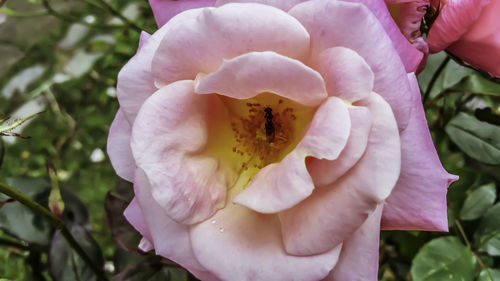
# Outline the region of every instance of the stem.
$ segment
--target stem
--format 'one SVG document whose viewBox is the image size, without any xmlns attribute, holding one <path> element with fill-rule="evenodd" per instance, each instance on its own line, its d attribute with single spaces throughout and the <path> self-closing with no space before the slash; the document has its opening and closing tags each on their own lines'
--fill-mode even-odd
<svg viewBox="0 0 500 281">
<path fill-rule="evenodd" d="M 0 245 L 3 245 L 18 248 L 18 249 L 27 251 L 30 250 L 29 246 L 23 244 L 19 242 L 11 240 L 0 238 Z"/>
<path fill-rule="evenodd" d="M 471 244 L 468 239 L 461 225 L 459 220 L 455 217 L 454 216 L 454 221 L 464 241 L 467 246 L 471 251 L 474 255 L 481 268 L 486 271 L 491 280 L 494 280 L 491 274 L 488 269 L 474 249 L 472 248 Z"/>
<path fill-rule="evenodd" d="M 444 69 L 450 60 L 450 58 L 448 55 L 439 66 L 435 73 L 433 75 L 430 81 L 423 98 L 423 103 L 425 103 L 429 96 L 435 84 L 441 73 Z"/>
<path fill-rule="evenodd" d="M 119 28 L 123 26 L 117 25 L 118 26 L 112 25 L 107 25 L 91 24 L 85 21 L 73 16 L 60 13 L 53 8 L 50 4 L 48 0 L 42 0 L 42 4 L 46 9 L 49 14 L 63 21 L 70 23 L 76 22 L 89 27 L 108 28 Z"/>
<path fill-rule="evenodd" d="M 83 249 L 74 238 L 71 233 L 65 225 L 63 221 L 54 215 L 48 210 L 36 202 L 26 196 L 14 188 L 0 181 L 0 191 L 15 200 L 26 206 L 32 210 L 36 213 L 41 215 L 47 219 L 56 229 L 60 230 L 61 233 L 65 238 L 68 243 L 82 259 L 95 273 L 99 280 L 108 280 L 102 269 L 101 269 L 94 264 L 90 258 Z"/>
<path fill-rule="evenodd" d="M 143 29 L 138 26 L 134 23 L 132 22 L 117 10 L 104 0 L 97 0 L 105 9 L 113 15 L 119 18 L 126 24 L 135 29 L 140 33 Z"/>
</svg>

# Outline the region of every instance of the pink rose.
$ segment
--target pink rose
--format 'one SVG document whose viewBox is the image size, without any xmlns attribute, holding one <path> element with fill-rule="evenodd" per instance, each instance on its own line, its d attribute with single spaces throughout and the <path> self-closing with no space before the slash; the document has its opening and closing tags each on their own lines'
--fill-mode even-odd
<svg viewBox="0 0 500 281">
<path fill-rule="evenodd" d="M 150 1 L 161 28 L 151 36 L 143 33 L 137 54 L 124 66 L 119 75 L 117 91 L 120 108 L 110 129 L 108 151 L 112 163 L 119 176 L 134 183 L 135 197 L 125 212 L 127 219 L 143 236 L 140 247 L 175 261 L 203 280 L 377 280 L 379 229 L 447 230 L 446 207 L 446 188 L 455 178 L 442 168 L 428 131 L 414 70 L 422 56 L 399 31 L 383 1 L 303 1 L 299 0 L 217 1 L 215 7 L 191 9 L 170 18 L 180 5 L 209 5 L 211 1 Z"/>
<path fill-rule="evenodd" d="M 500 22 L 499 18 L 500 12 L 500 0 L 441 0 L 441 6 L 439 15 L 434 22 L 426 39 L 429 45 L 431 53 L 438 52 L 445 49 L 455 55 L 472 65 L 488 72 L 493 76 L 500 77 Z M 434 7 L 438 7 L 438 1 L 431 1 Z"/>
</svg>

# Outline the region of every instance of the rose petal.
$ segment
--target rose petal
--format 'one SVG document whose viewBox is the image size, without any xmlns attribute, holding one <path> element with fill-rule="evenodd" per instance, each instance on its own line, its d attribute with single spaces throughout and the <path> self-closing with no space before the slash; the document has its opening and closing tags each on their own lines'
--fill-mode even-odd
<svg viewBox="0 0 500 281">
<path fill-rule="evenodd" d="M 135 162 L 133 158 L 130 146 L 131 128 L 122 111 L 119 108 L 111 126 L 109 132 L 107 144 L 107 151 L 112 165 L 117 174 L 124 179 L 132 182 L 135 171 Z"/>
<path fill-rule="evenodd" d="M 500 1 L 491 1 L 489 5 L 484 8 L 479 18 L 465 34 L 459 40 L 448 47 L 449 51 L 470 64 L 489 72 L 491 76 L 500 77 L 500 56 L 498 55 L 500 51 L 500 23 L 498 19 L 498 16 L 500 12 Z"/>
<path fill-rule="evenodd" d="M 338 158 L 332 161 L 324 159 L 308 158 L 306 159 L 307 168 L 313 180 L 315 188 L 325 186 L 333 182 L 348 171 L 352 167 L 356 164 L 363 154 L 366 148 L 371 127 L 372 119 L 371 115 L 368 109 L 364 107 L 351 106 L 348 107 L 351 123 L 351 129 L 347 143 Z"/>
<path fill-rule="evenodd" d="M 217 0 L 215 4 L 216 7 L 221 6 L 228 3 L 258 3 L 267 5 L 275 7 L 287 12 L 294 6 L 298 4 L 309 0 L 254 0 Z"/>
<path fill-rule="evenodd" d="M 343 46 L 354 50 L 366 60 L 375 75 L 374 91 L 381 95 L 391 106 L 398 123 L 400 131 L 406 127 L 411 109 L 411 95 L 405 69 L 398 54 L 394 48 L 393 43 L 376 17 L 363 4 L 338 1 L 319 0 L 302 3 L 292 8 L 289 13 L 298 19 L 306 28 L 309 32 L 311 37 L 311 54 L 318 54 L 325 49 L 337 46 Z"/>
<path fill-rule="evenodd" d="M 401 133 L 402 151 L 401 175 L 391 195 L 387 198 L 382 219 L 382 229 L 444 231 L 448 231 L 446 196 L 448 185 L 459 178 L 447 173 L 442 166 L 431 137 L 423 107 L 420 101 L 420 92 L 416 78 L 414 74 L 410 74 L 409 78 L 414 90 L 414 104 L 410 121 L 406 129 Z"/>
<path fill-rule="evenodd" d="M 271 92 L 307 106 L 316 106 L 326 99 L 328 95 L 326 91 L 324 82 L 320 74 L 299 61 L 283 56 L 274 52 L 252 52 L 237 57 L 230 60 L 225 60 L 219 70 L 206 76 L 200 80 L 195 90 L 198 94 L 208 94 L 215 93 L 238 99 L 247 99 L 264 92 Z"/>
<path fill-rule="evenodd" d="M 383 207 L 383 204 L 380 204 L 361 226 L 349 239 L 345 241 L 341 253 L 338 263 L 329 275 L 324 281 L 339 281 L 343 280 L 356 281 L 361 281 L 378 280 L 378 268 L 380 232 L 380 220 Z"/>
<path fill-rule="evenodd" d="M 215 0 L 186 0 L 178 1 L 156 0 L 149 0 L 150 5 L 152 9 L 154 17 L 159 28 L 167 22 L 173 17 L 178 14 L 186 10 L 190 9 L 206 7 L 215 5 Z"/>
<path fill-rule="evenodd" d="M 211 271 L 221 280 L 253 281 L 258 280 L 319 280 L 325 277 L 334 266 L 340 253 L 341 245 L 320 255 L 301 257 L 287 255 L 283 249 L 278 218 L 274 215 L 265 215 L 259 214 L 239 205 L 228 204 L 226 208 L 218 211 L 211 219 L 191 227 L 191 241 L 196 257 L 203 266 Z"/>
<path fill-rule="evenodd" d="M 181 265 L 202 280 L 217 280 L 199 263 L 194 254 L 189 237 L 189 230 L 187 226 L 175 222 L 167 216 L 162 208 L 158 204 L 156 200 L 151 196 L 152 190 L 146 175 L 140 168 L 136 170 L 134 182 L 134 191 L 145 221 L 151 235 L 151 242 L 153 242 L 157 254 L 172 260 Z"/>
<path fill-rule="evenodd" d="M 145 239 L 154 247 L 151 242 L 153 240 L 148 228 L 143 214 L 137 199 L 135 196 L 130 203 L 124 211 L 124 215 L 127 220 L 143 237 Z"/>
<path fill-rule="evenodd" d="M 144 44 L 151 36 L 150 34 L 144 31 L 141 31 L 140 37 L 139 39 L 138 52 L 141 49 Z"/>
<path fill-rule="evenodd" d="M 370 110 L 373 121 L 366 151 L 357 164 L 342 177 L 330 185 L 322 188 L 316 189 L 311 196 L 292 208 L 280 213 L 284 244 L 288 253 L 296 255 L 308 255 L 320 253 L 332 248 L 348 238 L 366 219 L 369 213 L 373 211 L 391 192 L 398 178 L 400 169 L 400 143 L 398 130 L 390 107 L 378 94 L 372 93 L 368 98 L 359 102 L 360 106 L 365 106 Z"/>
<path fill-rule="evenodd" d="M 120 71 L 118 75 L 117 88 L 117 97 L 119 101 L 121 109 L 131 125 L 144 101 L 156 91 L 158 87 L 155 87 L 151 72 L 151 64 L 153 56 L 161 41 L 167 31 L 174 26 L 185 21 L 195 16 L 200 13 L 201 9 L 197 10 L 190 10 L 180 14 L 172 19 L 169 23 L 165 25 L 153 34 L 150 38 L 146 40 L 147 36 L 141 35 L 141 39 L 140 43 L 141 47 L 138 51 Z"/>
<path fill-rule="evenodd" d="M 394 47 L 399 55 L 404 65 L 407 72 L 414 72 L 418 67 L 423 56 L 423 54 L 413 46 L 401 32 L 401 31 L 394 21 L 388 10 L 386 3 L 382 0 L 342 0 L 345 1 L 362 3 L 369 8 L 371 12 L 375 15 L 382 25 L 384 29 L 390 38 Z"/>
<path fill-rule="evenodd" d="M 451 0 L 444 4 L 439 13 L 439 15 L 434 22 L 427 36 L 426 40 L 432 53 L 438 52 L 446 48 L 451 44 L 456 41 L 467 32 L 467 31 L 479 17 L 483 9 L 491 0 L 465 0 L 455 1 Z"/>
<path fill-rule="evenodd" d="M 165 84 L 184 79 L 194 79 L 198 73 L 210 73 L 218 69 L 224 59 L 229 59 L 253 51 L 273 51 L 291 58 L 302 59 L 306 57 L 309 47 L 309 35 L 302 25 L 290 15 L 274 7 L 251 3 L 231 3 L 218 8 L 205 8 L 201 14 L 196 18 L 179 25 L 166 34 L 155 55 L 152 66 L 153 74 L 159 84 Z"/>
<path fill-rule="evenodd" d="M 337 96 L 352 102 L 362 99 L 369 95 L 372 91 L 374 83 L 374 75 L 369 66 L 364 59 L 351 49 L 340 47 L 335 47 L 327 49 L 320 53 L 314 67 L 324 78 L 327 90 L 330 96 Z"/>
<path fill-rule="evenodd" d="M 335 97 L 330 97 L 322 104 L 316 112 L 308 130 L 304 137 L 293 151 L 286 156 L 280 163 L 271 164 L 262 169 L 254 178 L 248 187 L 237 195 L 233 202 L 240 204 L 261 213 L 276 213 L 292 207 L 309 196 L 314 189 L 314 185 L 305 165 L 305 158 L 311 156 L 320 159 L 326 159 L 331 160 L 336 159 L 346 144 L 351 126 L 349 114 L 345 105 L 341 100 Z"/>
<path fill-rule="evenodd" d="M 160 89 L 143 104 L 132 129 L 132 135 L 131 148 L 138 167 L 142 168 L 150 181 L 153 197 L 164 210 L 168 216 L 179 223 L 190 224 L 202 221 L 224 205 L 227 185 L 225 174 L 220 168 L 217 160 L 213 158 L 197 155 L 204 147 L 207 141 L 207 123 L 210 119 L 208 108 L 214 105 L 211 101 L 215 96 L 204 96 L 196 95 L 193 91 L 194 82 L 186 80 L 173 83 Z"/>
</svg>

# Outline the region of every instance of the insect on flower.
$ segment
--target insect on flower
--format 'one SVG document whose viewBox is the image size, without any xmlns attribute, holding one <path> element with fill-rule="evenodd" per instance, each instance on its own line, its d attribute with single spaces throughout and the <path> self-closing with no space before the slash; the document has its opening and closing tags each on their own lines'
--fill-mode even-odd
<svg viewBox="0 0 500 281">
<path fill-rule="evenodd" d="M 273 108 L 267 107 L 264 109 L 265 113 L 265 117 L 266 121 L 265 126 L 266 134 L 266 138 L 269 143 L 271 143 L 274 141 L 275 135 L 275 130 L 273 122 L 273 118 L 272 109 Z"/>
</svg>

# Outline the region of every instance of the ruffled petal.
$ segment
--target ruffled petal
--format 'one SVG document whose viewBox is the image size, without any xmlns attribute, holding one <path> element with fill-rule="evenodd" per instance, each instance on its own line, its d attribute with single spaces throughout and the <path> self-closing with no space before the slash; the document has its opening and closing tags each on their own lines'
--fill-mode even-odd
<svg viewBox="0 0 500 281">
<path fill-rule="evenodd" d="M 378 281 L 378 270 L 380 231 L 380 222 L 383 204 L 380 204 L 361 226 L 349 239 L 345 241 L 341 253 L 338 263 L 329 275 L 324 281 Z"/>
<path fill-rule="evenodd" d="M 137 166 L 143 169 L 151 184 L 152 195 L 167 215 L 177 222 L 186 224 L 190 224 L 202 221 L 211 215 L 218 209 L 224 206 L 227 186 L 226 175 L 215 158 L 198 155 L 203 149 L 207 142 L 207 124 L 211 120 L 209 108 L 215 104 L 211 102 L 216 96 L 201 96 L 193 93 L 194 81 L 185 80 L 173 83 L 160 89 L 144 103 L 133 126 L 131 147 Z"/>
<path fill-rule="evenodd" d="M 343 102 L 335 97 L 331 97 L 318 108 L 308 130 L 303 138 L 294 150 L 290 153 L 279 163 L 271 164 L 263 168 L 254 178 L 248 187 L 237 195 L 233 202 L 240 204 L 261 213 L 276 213 L 292 207 L 309 196 L 315 187 L 305 165 L 305 158 L 310 156 L 319 159 L 326 159 L 331 160 L 336 159 L 346 144 L 351 126 L 348 110 Z"/>
<path fill-rule="evenodd" d="M 442 231 L 448 231 L 446 196 L 448 186 L 459 178 L 447 173 L 442 166 L 431 138 L 424 110 L 420 100 L 420 93 L 417 80 L 414 74 L 410 74 L 409 78 L 414 90 L 414 104 L 409 124 L 405 130 L 401 132 L 402 152 L 401 172 L 400 177 L 391 195 L 387 198 L 382 219 L 382 229 Z"/>
<path fill-rule="evenodd" d="M 313 180 L 315 188 L 325 186 L 333 182 L 339 178 L 344 174 L 352 167 L 356 164 L 363 154 L 366 148 L 371 127 L 372 119 L 370 112 L 366 107 L 353 106 L 348 107 L 351 123 L 351 129 L 347 143 L 338 158 L 332 161 L 330 160 L 313 158 L 311 157 L 306 159 L 307 168 Z"/>
<path fill-rule="evenodd" d="M 271 92 L 307 106 L 317 106 L 327 98 L 327 94 L 324 81 L 319 73 L 305 65 L 301 62 L 273 52 L 252 52 L 237 57 L 230 60 L 225 60 L 219 70 L 206 76 L 200 80 L 196 87 L 195 91 L 200 94 L 208 94 L 215 93 L 237 99 L 246 99 L 251 98 L 263 92 Z"/>
<path fill-rule="evenodd" d="M 302 3 L 292 8 L 289 13 L 298 19 L 306 28 L 309 32 L 311 37 L 311 52 L 314 62 L 314 55 L 334 46 L 341 46 L 352 49 L 365 59 L 375 75 L 374 91 L 381 95 L 390 105 L 398 123 L 400 131 L 406 127 L 411 109 L 411 95 L 405 69 L 398 54 L 395 49 L 391 40 L 377 18 L 363 4 L 338 1 L 320 0 Z"/>
<path fill-rule="evenodd" d="M 448 47 L 448 51 L 452 53 L 472 65 L 488 72 L 493 76 L 500 77 L 500 23 L 499 19 L 500 9 L 500 1 L 491 1 L 489 5 L 484 8 L 479 18 L 467 32 L 459 40 Z"/>
<path fill-rule="evenodd" d="M 294 18 L 281 10 L 273 7 L 252 3 L 232 3 L 216 8 L 205 8 L 199 16 L 178 26 L 167 33 L 156 53 L 152 64 L 153 75 L 157 80 L 157 84 L 165 84 L 184 79 L 195 79 L 198 73 L 210 73 L 218 69 L 225 59 L 229 59 L 253 51 L 273 51 L 291 58 L 302 59 L 306 57 L 309 47 L 309 35 L 302 25 Z"/>
<path fill-rule="evenodd" d="M 137 199 L 135 196 L 130 203 L 124 211 L 124 215 L 127 220 L 143 237 L 143 239 L 146 239 L 151 246 L 154 247 L 151 241 L 153 241 L 143 214 Z M 145 243 L 147 242 L 142 242 Z"/>
<path fill-rule="evenodd" d="M 284 251 L 281 238 L 279 221 L 276 215 L 265 215 L 259 214 L 239 205 L 228 204 L 226 208 L 218 211 L 211 219 L 191 227 L 191 241 L 196 257 L 203 266 L 215 274 L 221 280 L 255 281 L 256 280 L 319 280 L 325 277 L 335 265 L 341 248 L 341 244 L 323 254 L 303 257 L 289 255 Z"/>
<path fill-rule="evenodd" d="M 117 97 L 119 101 L 121 109 L 129 123 L 132 124 L 136 116 L 144 101 L 156 91 L 158 87 L 155 87 L 153 78 L 151 72 L 151 65 L 154 54 L 166 32 L 173 26 L 193 17 L 200 13 L 200 10 L 190 10 L 180 14 L 174 18 L 147 39 L 147 35 L 141 35 L 140 48 L 134 57 L 131 58 L 120 71 L 118 75 L 117 86 Z"/>
<path fill-rule="evenodd" d="M 159 28 L 167 22 L 176 15 L 186 10 L 191 9 L 213 6 L 216 0 L 186 0 L 178 1 L 156 0 L 149 0 L 150 5 L 152 9 L 154 17 Z"/>
<path fill-rule="evenodd" d="M 133 181 L 133 176 L 135 172 L 135 162 L 133 158 L 130 146 L 131 132 L 131 128 L 122 111 L 119 109 L 111 125 L 109 132 L 107 144 L 107 152 L 111 163 L 114 169 L 119 176 L 128 181 Z"/>
<path fill-rule="evenodd" d="M 334 47 L 325 50 L 319 55 L 316 63 L 314 63 L 314 67 L 324 78 L 327 90 L 330 96 L 338 96 L 345 100 L 352 102 L 362 99 L 368 96 L 372 91 L 374 83 L 374 75 L 366 61 L 354 51 L 350 49 L 342 47 Z"/>
<path fill-rule="evenodd" d="M 167 216 L 162 208 L 158 204 L 156 200 L 151 196 L 152 190 L 146 175 L 140 168 L 136 170 L 134 182 L 134 191 L 148 229 L 151 235 L 151 241 L 154 245 L 156 254 L 160 255 L 176 262 L 202 280 L 218 280 L 210 273 L 198 262 L 192 248 L 189 235 L 189 227 L 175 222 Z"/>
<path fill-rule="evenodd" d="M 217 0 L 215 4 L 215 6 L 221 6 L 228 3 L 258 3 L 267 5 L 275 7 L 287 12 L 294 6 L 298 4 L 310 0 Z"/>
<path fill-rule="evenodd" d="M 280 213 L 284 244 L 288 253 L 298 255 L 308 255 L 320 253 L 332 248 L 348 238 L 366 219 L 376 206 L 389 196 L 398 178 L 400 170 L 400 143 L 398 129 L 389 105 L 378 95 L 374 93 L 366 99 L 359 102 L 359 106 L 365 106 L 370 110 L 372 117 L 372 125 L 367 147 L 363 156 L 353 168 L 337 181 L 326 187 L 316 189 L 311 196 L 292 208 Z"/>
<path fill-rule="evenodd" d="M 369 8 L 371 12 L 375 15 L 392 41 L 392 43 L 404 65 L 406 72 L 414 72 L 418 67 L 423 56 L 423 54 L 412 45 L 402 33 L 398 26 L 397 26 L 388 10 L 386 3 L 382 0 L 342 0 L 344 1 L 362 3 Z"/>
<path fill-rule="evenodd" d="M 447 48 L 451 44 L 464 35 L 479 17 L 483 9 L 491 0 L 450 0 L 439 10 L 439 15 L 434 22 L 430 30 L 426 39 L 431 53 L 435 53 Z"/>
</svg>

